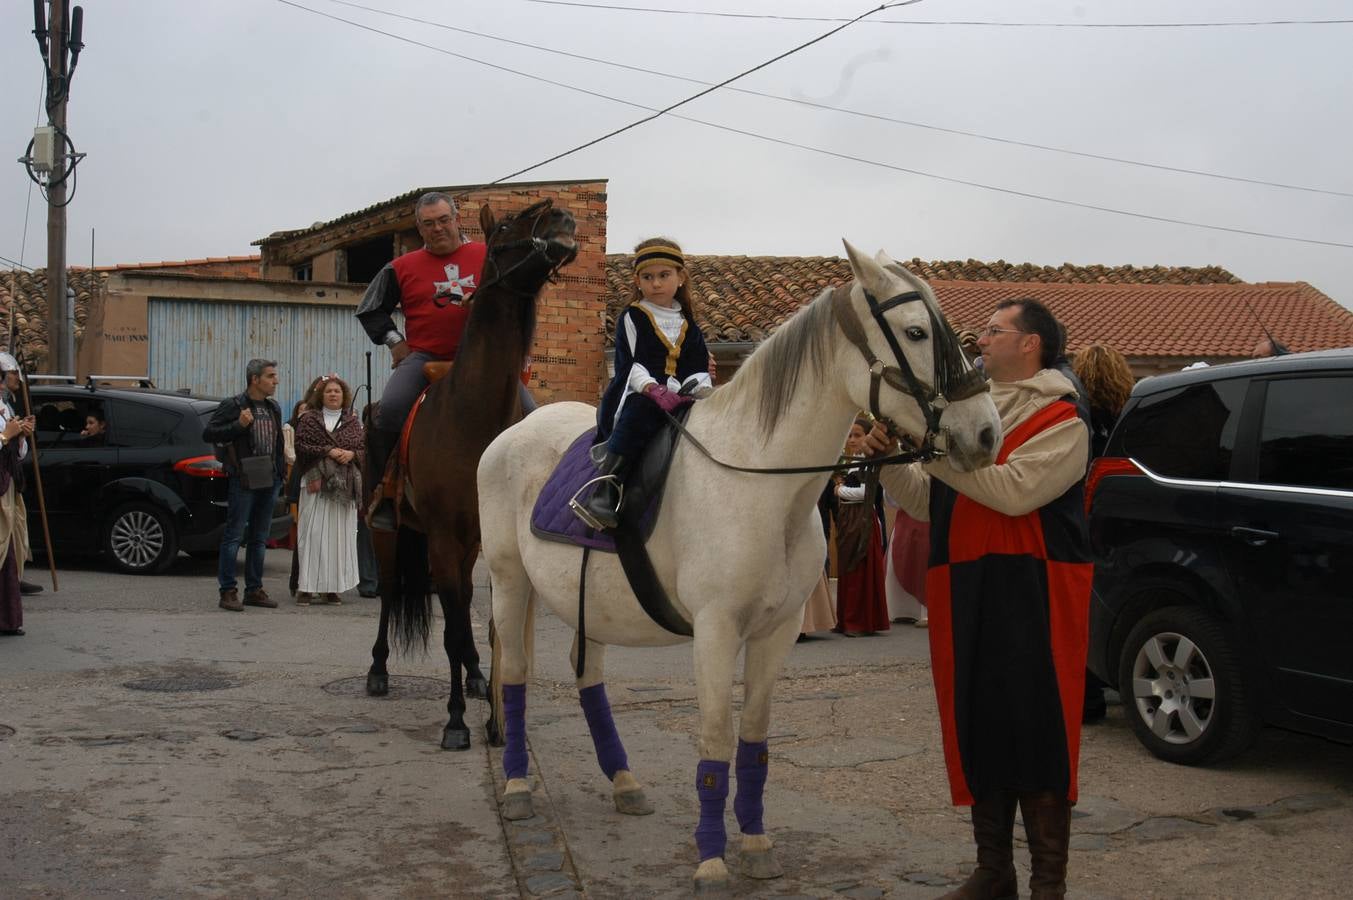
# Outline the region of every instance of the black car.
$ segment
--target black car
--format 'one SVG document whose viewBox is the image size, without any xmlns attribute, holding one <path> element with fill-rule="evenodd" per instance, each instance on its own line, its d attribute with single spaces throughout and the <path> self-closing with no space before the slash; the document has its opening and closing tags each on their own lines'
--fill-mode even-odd
<svg viewBox="0 0 1353 900">
<path fill-rule="evenodd" d="M 1108 683 L 1118 686 L 1135 733 L 1152 754 L 1173 762 L 1200 765 L 1242 752 L 1264 722 L 1342 741 L 1353 741 L 1353 349 L 1291 355 L 1148 378 L 1137 385 L 1087 483 L 1089 522 L 1096 565 L 1091 608 L 1090 668 Z"/>
<path fill-rule="evenodd" d="M 203 429 L 219 400 L 141 388 L 84 387 L 74 384 L 34 384 L 30 389 L 43 490 L 55 556 L 100 552 L 119 570 L 131 573 L 164 572 L 180 553 L 215 555 L 225 524 L 227 482 L 212 445 L 202 440 Z M 30 541 L 35 551 L 45 547 L 38 507 L 37 484 L 29 464 L 25 489 Z M 279 499 L 270 533 L 274 538 L 286 535 L 290 522 L 285 500 Z"/>
</svg>

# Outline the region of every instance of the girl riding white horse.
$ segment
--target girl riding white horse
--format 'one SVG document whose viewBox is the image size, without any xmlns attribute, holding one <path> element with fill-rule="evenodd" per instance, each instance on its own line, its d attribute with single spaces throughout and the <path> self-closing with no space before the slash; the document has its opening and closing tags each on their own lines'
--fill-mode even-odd
<svg viewBox="0 0 1353 900">
<path fill-rule="evenodd" d="M 826 546 L 815 505 L 829 473 L 758 475 L 729 471 L 683 440 L 677 443 L 657 523 L 646 546 L 660 583 L 692 629 L 700 723 L 697 789 L 701 811 L 695 834 L 701 862 L 694 879 L 701 889 L 726 882 L 724 812 L 732 762 L 736 777 L 734 808 L 743 837 L 740 853 L 745 874 L 760 878 L 782 874 L 761 821 L 771 691 L 785 656 L 799 633 L 802 606 L 819 577 Z M 716 460 L 743 467 L 808 467 L 834 464 L 857 410 L 872 407 L 911 436 L 939 438 L 951 466 L 966 471 L 991 464 L 999 444 L 1000 421 L 982 380 L 968 368 L 928 286 L 882 253 L 873 260 L 846 245 L 855 280 L 848 288 L 826 291 L 789 320 L 749 358 L 732 382 L 695 404 L 685 425 Z M 526 765 L 524 714 L 533 602 L 539 598 L 565 622 L 578 627 L 580 549 L 534 536 L 530 519 L 538 494 L 566 449 L 596 421 L 595 409 L 577 402 L 546 405 L 498 437 L 483 454 L 478 473 L 483 554 L 490 565 L 496 635 L 493 664 L 495 719 L 506 728 L 504 816 L 512 820 L 533 814 Z M 652 811 L 629 768 L 604 695 L 604 645 L 659 646 L 685 640 L 659 626 L 643 611 L 615 555 L 596 553 L 587 568 L 585 665 L 577 682 L 602 769 L 612 781 L 617 809 L 634 815 Z M 735 748 L 731 699 L 736 659 L 744 647 L 744 704 Z M 759 423 L 759 439 L 747 440 L 747 422 Z"/>
</svg>

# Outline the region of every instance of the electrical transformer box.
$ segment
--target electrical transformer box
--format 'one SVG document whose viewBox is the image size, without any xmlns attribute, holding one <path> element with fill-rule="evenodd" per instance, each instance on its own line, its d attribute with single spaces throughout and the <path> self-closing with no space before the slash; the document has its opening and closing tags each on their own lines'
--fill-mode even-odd
<svg viewBox="0 0 1353 900">
<path fill-rule="evenodd" d="M 56 129 L 52 126 L 41 126 L 35 128 L 31 161 L 32 167 L 35 172 L 46 174 L 52 172 L 56 167 L 56 163 L 59 152 L 57 144 L 58 138 Z"/>
</svg>

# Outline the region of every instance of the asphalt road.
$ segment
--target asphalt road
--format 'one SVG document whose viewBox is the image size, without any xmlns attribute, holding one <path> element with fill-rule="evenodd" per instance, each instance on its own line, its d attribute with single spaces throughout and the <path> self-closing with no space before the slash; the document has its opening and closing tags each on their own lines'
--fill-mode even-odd
<svg viewBox="0 0 1353 900">
<path fill-rule="evenodd" d="M 642 819 L 618 815 L 593 757 L 566 659 L 571 632 L 548 616 L 537 624 L 537 666 L 527 700 L 537 817 L 506 824 L 496 811 L 501 762 L 482 737 L 483 703 L 472 704 L 473 748 L 462 754 L 436 748 L 445 714 L 446 661 L 439 652 L 394 660 L 392 696 L 372 700 L 361 691 L 378 607 L 349 593 L 342 607 L 296 607 L 284 592 L 289 553 L 272 551 L 265 581 L 281 608 L 229 613 L 216 609 L 215 561 L 184 559 L 165 577 L 120 576 L 92 562 L 63 562 L 60 593 L 36 568 L 28 575 L 50 589 L 25 601 L 26 637 L 0 640 L 0 895 L 23 897 L 181 896 L 686 897 L 695 863 L 695 721 L 689 647 L 608 652 L 608 688 L 633 769 L 657 810 Z M 964 876 L 973 858 L 968 826 L 946 797 L 924 631 L 903 627 L 873 639 L 830 637 L 796 646 L 775 697 L 766 821 L 787 874 L 771 883 L 735 878 L 733 896 L 934 897 Z M 1222 769 L 1186 769 L 1163 764 L 1141 750 L 1116 706 L 1106 723 L 1085 731 L 1071 870 L 1072 897 L 1342 897 L 1353 880 L 1353 749 L 1270 729 L 1251 753 Z M 479 591 L 475 619 L 481 652 L 485 651 L 486 591 Z"/>
</svg>

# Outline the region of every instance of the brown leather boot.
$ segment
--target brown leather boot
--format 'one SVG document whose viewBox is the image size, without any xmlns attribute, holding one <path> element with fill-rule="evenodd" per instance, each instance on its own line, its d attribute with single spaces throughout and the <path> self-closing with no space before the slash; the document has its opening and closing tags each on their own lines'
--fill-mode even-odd
<svg viewBox="0 0 1353 900">
<path fill-rule="evenodd" d="M 1013 861 L 1013 827 L 1016 802 L 1015 794 L 1004 791 L 992 791 L 990 795 L 974 803 L 971 809 L 974 837 L 977 847 L 977 866 L 965 882 L 955 890 L 944 895 L 939 900 L 1011 900 L 1018 897 L 1018 881 Z"/>
<path fill-rule="evenodd" d="M 277 608 L 277 602 L 271 599 L 262 587 L 255 589 L 246 591 L 243 601 L 243 605 L 267 608 Z"/>
<path fill-rule="evenodd" d="M 238 596 L 237 589 L 231 588 L 229 589 L 221 590 L 219 604 L 220 608 L 230 611 L 243 611 L 243 606 Z"/>
<path fill-rule="evenodd" d="M 1065 896 L 1069 841 L 1071 805 L 1063 794 L 1052 792 L 1019 794 L 1031 859 L 1030 889 L 1033 900 L 1059 900 Z"/>
</svg>

